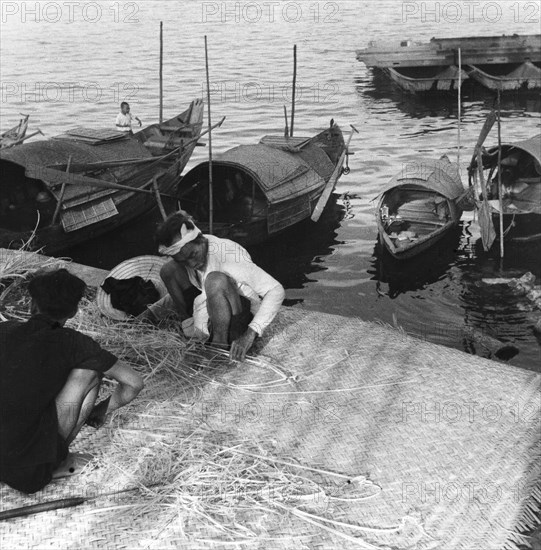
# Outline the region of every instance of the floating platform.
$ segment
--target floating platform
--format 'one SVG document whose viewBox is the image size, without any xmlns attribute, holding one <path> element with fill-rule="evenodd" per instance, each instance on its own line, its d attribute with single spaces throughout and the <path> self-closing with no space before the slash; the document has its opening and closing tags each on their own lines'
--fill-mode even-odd
<svg viewBox="0 0 541 550">
<path fill-rule="evenodd" d="M 394 44 L 371 42 L 368 47 L 357 51 L 357 59 L 364 63 L 367 67 L 384 70 L 400 87 L 409 92 L 450 91 L 457 89 L 459 56 L 458 52 L 460 48 L 462 68 L 466 72 L 461 76 L 463 81 L 469 78 L 492 91 L 527 91 L 541 88 L 541 35 L 503 36 L 489 37 L 433 38 L 427 43 L 415 43 L 409 40 Z"/>
<path fill-rule="evenodd" d="M 446 549 L 516 549 L 529 543 L 528 533 L 538 525 L 541 496 L 540 429 L 541 375 L 412 338 L 396 329 L 358 319 L 283 307 L 250 359 L 241 364 L 230 364 L 224 355 L 198 348 L 175 332 L 102 319 L 95 305 L 89 302 L 73 321 L 72 326 L 86 331 L 146 375 L 146 387 L 134 403 L 114 415 L 100 431 L 85 427 L 73 449 L 95 453 L 99 467 L 72 478 L 58 481 L 29 497 L 0 485 L 1 510 L 80 495 L 87 501 L 77 506 L 0 522 L 1 545 L 7 548 L 52 547 L 73 548 L 295 548 Z M 105 273 L 85 271 L 82 275 L 98 281 Z"/>
</svg>

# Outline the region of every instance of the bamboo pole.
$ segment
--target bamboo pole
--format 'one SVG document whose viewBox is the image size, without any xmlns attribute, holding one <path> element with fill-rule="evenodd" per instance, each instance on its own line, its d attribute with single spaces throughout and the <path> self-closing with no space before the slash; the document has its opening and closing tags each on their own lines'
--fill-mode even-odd
<svg viewBox="0 0 541 550">
<path fill-rule="evenodd" d="M 286 138 L 289 136 L 288 118 L 287 115 L 287 108 L 284 104 L 284 109 L 285 127 L 284 134 Z"/>
<path fill-rule="evenodd" d="M 462 69 L 462 62 L 461 49 L 459 46 L 458 51 L 458 105 L 458 135 L 457 158 L 457 162 L 460 172 L 460 166 L 461 144 L 461 118 L 462 114 L 461 109 L 461 95 L 462 75 L 461 77 Z"/>
<path fill-rule="evenodd" d="M 293 53 L 294 63 L 293 73 L 292 96 L 292 109 L 291 118 L 290 137 L 292 137 L 294 133 L 294 128 L 295 108 L 296 90 L 297 68 L 297 45 L 294 45 Z"/>
<path fill-rule="evenodd" d="M 34 179 L 40 179 L 51 185 L 59 181 L 68 185 L 82 185 L 101 188 L 137 193 L 149 194 L 154 196 L 154 191 L 149 189 L 144 188 L 153 184 L 151 179 L 141 187 L 133 187 L 126 185 L 119 184 L 85 176 L 81 176 L 70 172 L 69 177 L 60 177 L 63 173 L 53 169 L 37 165 L 31 166 L 27 166 L 26 175 Z M 174 199 L 179 197 L 164 193 L 160 193 L 162 197 L 166 197 Z"/>
<path fill-rule="evenodd" d="M 159 109 L 159 122 L 162 123 L 163 121 L 163 20 L 160 23 L 160 48 L 159 71 L 159 91 L 160 97 L 159 102 L 160 100 Z"/>
<path fill-rule="evenodd" d="M 51 223 L 54 226 L 59 215 L 62 205 L 66 187 L 66 180 L 62 184 L 60 194 L 57 205 L 55 209 Z M 69 173 L 72 160 L 72 155 L 70 155 L 67 162 L 66 173 Z"/>
<path fill-rule="evenodd" d="M 211 112 L 210 89 L 210 80 L 209 73 L 208 52 L 207 37 L 206 34 L 204 38 L 205 48 L 205 63 L 206 71 L 207 93 L 208 121 L 209 152 L 209 233 L 213 235 L 213 216 L 214 212 L 213 199 L 212 164 L 212 135 Z"/>
<path fill-rule="evenodd" d="M 161 214 L 164 221 L 167 219 L 167 215 L 161 198 L 158 182 L 158 178 L 154 176 L 152 183 L 156 198 L 157 203 Z"/>
<path fill-rule="evenodd" d="M 500 243 L 500 258 L 504 258 L 504 239 L 503 216 L 503 190 L 501 174 L 501 160 L 502 154 L 501 131 L 501 93 L 498 89 L 497 101 L 498 113 L 497 119 L 498 139 L 498 185 L 499 207 L 499 221 Z"/>
</svg>

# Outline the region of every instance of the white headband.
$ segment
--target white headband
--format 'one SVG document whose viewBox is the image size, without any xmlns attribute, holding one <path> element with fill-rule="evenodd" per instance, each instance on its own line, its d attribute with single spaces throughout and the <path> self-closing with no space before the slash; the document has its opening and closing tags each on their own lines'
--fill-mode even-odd
<svg viewBox="0 0 541 550">
<path fill-rule="evenodd" d="M 168 247 L 161 245 L 159 247 L 159 254 L 167 256 L 173 256 L 177 254 L 186 244 L 192 241 L 198 237 L 202 232 L 194 225 L 194 229 L 188 229 L 184 223 L 181 227 L 180 234 L 181 237 L 179 241 L 175 242 Z"/>
</svg>

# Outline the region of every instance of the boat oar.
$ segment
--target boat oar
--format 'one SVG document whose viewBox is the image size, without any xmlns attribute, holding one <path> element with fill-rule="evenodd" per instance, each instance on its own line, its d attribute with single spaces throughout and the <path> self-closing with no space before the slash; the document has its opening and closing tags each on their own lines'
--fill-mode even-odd
<svg viewBox="0 0 541 550">
<path fill-rule="evenodd" d="M 318 221 L 339 178 L 342 172 L 342 167 L 349 149 L 349 146 L 354 133 L 359 133 L 357 129 L 352 125 L 350 125 L 352 129 L 348 138 L 346 146 L 340 157 L 338 162 L 317 203 L 311 216 L 312 221 L 316 222 Z"/>
<path fill-rule="evenodd" d="M 472 171 L 474 162 L 477 158 L 478 151 L 481 149 L 489 133 L 496 121 L 497 117 L 496 113 L 493 109 L 488 115 L 482 128 L 474 150 L 470 164 L 469 170 Z"/>
<path fill-rule="evenodd" d="M 498 110 L 497 119 L 498 141 L 498 158 L 497 162 L 498 176 L 498 187 L 499 209 L 499 222 L 500 244 L 500 258 L 504 259 L 504 244 L 503 203 L 503 189 L 501 173 L 502 167 L 501 163 L 502 159 L 501 123 L 501 93 L 498 89 L 497 102 Z"/>
</svg>

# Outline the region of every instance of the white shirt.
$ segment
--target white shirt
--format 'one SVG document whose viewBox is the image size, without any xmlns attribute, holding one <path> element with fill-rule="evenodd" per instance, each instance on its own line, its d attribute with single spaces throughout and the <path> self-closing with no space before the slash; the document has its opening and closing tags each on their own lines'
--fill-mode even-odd
<svg viewBox="0 0 541 550">
<path fill-rule="evenodd" d="M 123 132 L 128 132 L 132 130 L 132 122 L 136 119 L 129 111 L 126 115 L 121 112 L 117 115 L 116 122 L 116 130 Z"/>
<path fill-rule="evenodd" d="M 204 292 L 204 286 L 206 278 L 210 272 L 221 272 L 230 276 L 236 283 L 240 294 L 251 301 L 251 312 L 255 315 L 249 326 L 260 336 L 277 314 L 285 296 L 285 291 L 280 283 L 253 262 L 248 252 L 238 243 L 211 235 L 204 235 L 209 243 L 206 266 L 204 272 L 185 267 L 192 284 L 202 291 L 201 295 L 197 297 L 194 306 L 194 326 L 205 333 L 208 316 L 206 309 L 206 296 Z"/>
</svg>

